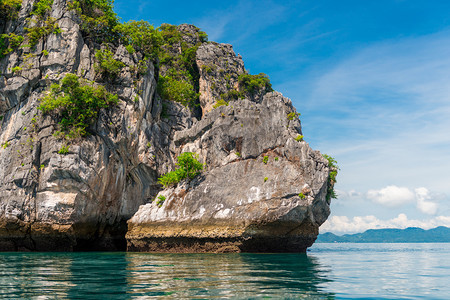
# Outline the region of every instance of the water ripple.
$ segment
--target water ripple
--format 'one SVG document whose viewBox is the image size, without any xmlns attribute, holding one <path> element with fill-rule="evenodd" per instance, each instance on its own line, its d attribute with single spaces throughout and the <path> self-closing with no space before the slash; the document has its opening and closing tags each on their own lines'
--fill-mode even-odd
<svg viewBox="0 0 450 300">
<path fill-rule="evenodd" d="M 401 245 L 318 244 L 307 254 L 159 254 L 131 253 L 0 253 L 0 298 L 6 299 L 148 299 L 157 297 L 168 298 L 244 298 L 253 299 L 267 297 L 277 298 L 340 299 L 353 298 L 384 299 L 422 298 L 445 299 L 450 293 L 447 282 L 450 277 L 450 244 L 420 245 L 405 244 Z"/>
</svg>

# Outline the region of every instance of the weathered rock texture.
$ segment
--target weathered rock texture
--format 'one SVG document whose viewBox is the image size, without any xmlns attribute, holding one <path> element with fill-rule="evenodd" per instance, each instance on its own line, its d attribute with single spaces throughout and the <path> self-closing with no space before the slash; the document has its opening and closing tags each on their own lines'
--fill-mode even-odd
<svg viewBox="0 0 450 300">
<path fill-rule="evenodd" d="M 196 61 L 199 73 L 200 104 L 204 114 L 200 117 L 177 103 L 163 101 L 156 93 L 158 70 L 150 63 L 144 76 L 135 73 L 141 57 L 139 53 L 129 54 L 122 45 L 111 45 L 115 58 L 126 65 L 116 79 L 105 83 L 109 91 L 119 95 L 119 105 L 101 111 L 94 125 L 89 128 L 90 136 L 70 142 L 68 155 L 57 154 L 65 142 L 52 135 L 58 128 L 56 120 L 41 113 L 36 107 L 52 82 L 57 82 L 68 73 L 74 73 L 89 80 L 103 81 L 95 69 L 95 50 L 103 47 L 82 36 L 79 17 L 67 10 L 66 0 L 54 0 L 51 15 L 56 20 L 63 33 L 51 34 L 39 42 L 35 49 L 19 49 L 0 60 L 0 141 L 3 146 L 0 150 L 0 250 L 124 250 L 126 246 L 131 251 L 201 251 L 304 251 L 316 238 L 319 227 L 329 215 L 329 202 L 326 198 L 330 168 L 319 152 L 311 150 L 306 142 L 294 140 L 302 132 L 298 118 L 289 119 L 287 115 L 295 111 L 290 100 L 275 92 L 249 99 L 234 101 L 213 110 L 213 104 L 227 91 L 238 88 L 238 76 L 245 72 L 242 59 L 235 55 L 230 45 L 204 42 L 197 50 Z M 156 182 L 159 176 L 174 169 L 174 162 L 179 154 L 186 151 L 196 152 L 206 165 L 205 171 L 191 182 L 182 182 L 178 186 L 165 190 Z M 25 34 L 24 28 L 33 6 L 34 0 L 24 0 L 17 20 L 1 23 L 3 33 Z M 196 44 L 201 40 L 194 36 L 199 29 L 183 24 L 177 30 L 186 33 L 185 42 Z M 168 197 L 161 208 L 153 200 L 159 194 Z M 14 67 L 22 67 L 21 72 L 12 72 Z M 262 162 L 267 155 L 268 163 Z"/>
<path fill-rule="evenodd" d="M 307 143 L 294 140 L 301 131 L 298 119 L 288 120 L 287 114 L 293 111 L 291 101 L 277 92 L 266 94 L 260 104 L 246 100 L 239 100 L 215 109 L 189 129 L 176 133 L 173 139 L 179 151 L 198 152 L 207 166 L 207 171 L 191 182 L 182 184 L 175 188 L 163 190 L 160 194 L 167 198 L 161 208 L 154 202 L 142 206 L 129 222 L 128 249 L 132 251 L 173 251 L 208 252 L 212 251 L 291 252 L 300 252 L 312 245 L 318 233 L 318 228 L 326 219 L 329 214 L 329 203 L 326 199 L 327 189 L 328 165 L 319 152 L 311 150 Z"/>
<path fill-rule="evenodd" d="M 1 121 L 0 142 L 4 145 L 0 150 L 0 250 L 68 250 L 125 249 L 126 221 L 137 211 L 138 207 L 154 198 L 160 188 L 156 183 L 158 175 L 172 169 L 173 163 L 169 148 L 172 143 L 170 136 L 174 128 L 183 128 L 192 122 L 190 111 L 175 103 L 168 105 L 166 113 L 171 119 L 160 120 L 161 100 L 155 96 L 156 83 L 154 67 L 151 63 L 145 75 L 135 78 L 133 71 L 140 59 L 139 54 L 130 55 L 123 46 L 115 47 L 115 58 L 126 64 L 116 80 L 108 83 L 108 89 L 119 96 L 119 104 L 111 109 L 101 111 L 98 121 L 89 129 L 90 136 L 70 143 L 68 155 L 57 154 L 65 142 L 54 137 L 53 133 L 59 128 L 52 118 L 43 116 L 37 108 L 39 101 L 50 84 L 62 78 L 68 73 L 74 73 L 91 80 L 99 76 L 94 71 L 94 55 L 99 46 L 85 41 L 80 31 L 80 19 L 66 8 L 66 1 L 54 0 L 52 14 L 62 30 L 62 34 L 51 34 L 37 45 L 36 50 L 18 50 L 0 61 L 1 76 L 0 85 L 0 109 Z M 22 6 L 19 19 L 9 24 L 5 32 L 24 34 L 23 25 L 33 5 L 33 1 L 25 0 Z M 10 72 L 16 65 L 23 69 L 19 74 Z M 44 49 L 48 51 L 48 57 L 41 54 Z"/>
<path fill-rule="evenodd" d="M 216 101 L 221 98 L 221 94 L 225 93 L 232 89 L 238 89 L 238 77 L 245 72 L 244 65 L 241 56 L 237 57 L 234 52 L 231 45 L 227 44 L 209 43 L 200 46 L 197 52 L 196 62 L 199 68 L 200 74 L 199 86 L 200 96 L 200 103 L 204 113 L 211 111 Z"/>
</svg>

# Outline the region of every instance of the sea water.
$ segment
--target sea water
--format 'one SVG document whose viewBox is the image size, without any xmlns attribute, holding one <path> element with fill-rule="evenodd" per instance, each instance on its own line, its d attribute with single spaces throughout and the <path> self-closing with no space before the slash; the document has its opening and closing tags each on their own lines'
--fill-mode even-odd
<svg viewBox="0 0 450 300">
<path fill-rule="evenodd" d="M 305 254 L 157 254 L 135 253 L 0 253 L 0 298 L 14 299 L 142 299 L 158 297 L 169 298 L 201 298 L 206 299 L 219 298 L 332 299 L 359 298 L 370 299 L 450 299 L 450 244 L 316 244 Z"/>
</svg>

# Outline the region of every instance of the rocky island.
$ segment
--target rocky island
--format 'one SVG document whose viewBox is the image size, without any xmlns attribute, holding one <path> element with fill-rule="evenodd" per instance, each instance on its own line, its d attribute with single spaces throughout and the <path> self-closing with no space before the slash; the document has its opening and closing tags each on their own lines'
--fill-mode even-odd
<svg viewBox="0 0 450 300">
<path fill-rule="evenodd" d="M 120 23 L 109 0 L 1 0 L 0 8 L 0 251 L 61 251 L 116 250 L 164 252 L 304 252 L 316 239 L 319 227 L 327 218 L 337 172 L 335 160 L 310 148 L 303 138 L 299 115 L 288 98 L 273 90 L 266 74 L 251 75 L 246 70 L 241 56 L 234 53 L 232 46 L 208 41 L 207 35 L 195 26 L 184 24 L 177 26 L 165 24 L 156 29 L 145 21 Z M 161 177 L 181 167 L 180 157 L 185 153 L 202 167 L 195 175 L 162 182 Z"/>
</svg>

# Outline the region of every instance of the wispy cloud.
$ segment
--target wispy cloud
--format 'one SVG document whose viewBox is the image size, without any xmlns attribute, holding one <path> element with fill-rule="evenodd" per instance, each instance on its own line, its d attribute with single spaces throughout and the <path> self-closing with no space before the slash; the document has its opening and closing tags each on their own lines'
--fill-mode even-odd
<svg viewBox="0 0 450 300">
<path fill-rule="evenodd" d="M 433 215 L 437 213 L 439 206 L 438 202 L 442 195 L 432 194 L 426 187 L 421 187 L 414 189 L 414 192 L 406 187 L 400 187 L 393 185 L 391 185 L 379 190 L 369 190 L 366 195 L 368 199 L 372 200 L 374 202 L 387 207 L 399 207 L 408 204 L 416 204 L 416 208 L 423 214 Z"/>
<path fill-rule="evenodd" d="M 440 226 L 445 226 L 450 227 L 450 216 L 439 216 L 426 220 L 408 219 L 407 214 L 400 214 L 395 218 L 387 220 L 382 220 L 372 215 L 349 218 L 346 216 L 333 216 L 320 227 L 320 233 L 328 232 L 339 233 L 351 233 L 362 232 L 369 229 L 396 228 L 403 229 L 409 227 L 419 227 L 424 229 L 428 229 Z"/>
<path fill-rule="evenodd" d="M 417 208 L 422 212 L 426 214 L 433 215 L 437 213 L 438 209 L 438 203 L 432 201 L 432 197 L 430 194 L 429 190 L 423 187 L 415 189 L 415 190 L 417 202 Z"/>
<path fill-rule="evenodd" d="M 262 31 L 269 26 L 279 21 L 286 9 L 284 6 L 273 1 L 267 0 L 261 1 L 240 1 L 237 3 L 232 3 L 224 9 L 209 12 L 207 16 L 197 20 L 196 24 L 207 31 L 211 40 L 221 41 L 225 38 L 225 34 L 228 30 L 233 33 L 233 40 L 227 41 L 231 43 L 236 43 L 253 35 Z"/>
<path fill-rule="evenodd" d="M 369 190 L 367 193 L 367 197 L 375 202 L 386 206 L 393 207 L 402 205 L 406 203 L 414 201 L 415 197 L 414 193 L 409 190 L 408 188 L 404 187 L 398 187 L 394 185 L 391 185 L 379 190 Z"/>
<path fill-rule="evenodd" d="M 401 185 L 409 187 L 425 185 L 442 192 L 450 193 L 450 186 L 447 179 L 447 171 L 450 167 L 450 130 L 450 55 L 450 35 L 448 31 L 432 35 L 374 44 L 351 54 L 348 58 L 343 59 L 324 71 L 322 75 L 311 81 L 309 96 L 301 105 L 306 112 L 302 120 L 306 139 L 311 136 L 310 142 L 313 146 L 336 156 L 342 169 L 338 179 L 338 188 L 350 189 L 356 186 L 369 189 L 372 182 L 387 185 Z"/>
</svg>

